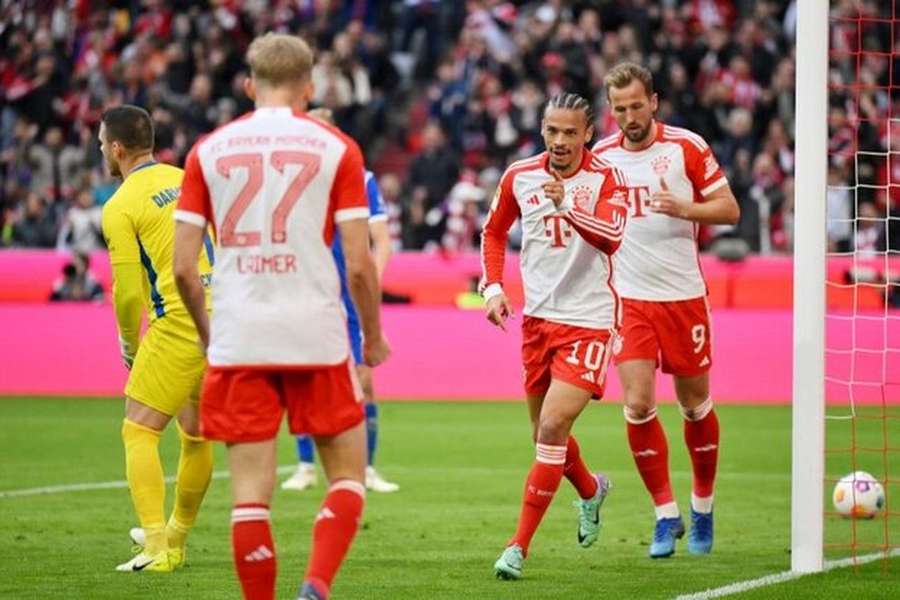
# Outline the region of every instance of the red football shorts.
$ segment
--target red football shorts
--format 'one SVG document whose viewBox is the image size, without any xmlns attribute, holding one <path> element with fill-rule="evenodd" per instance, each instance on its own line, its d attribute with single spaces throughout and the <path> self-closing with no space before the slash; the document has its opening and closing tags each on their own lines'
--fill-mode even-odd
<svg viewBox="0 0 900 600">
<path fill-rule="evenodd" d="M 601 398 L 605 387 L 606 372 L 615 339 L 613 331 L 579 327 L 557 323 L 525 315 L 523 325 L 523 342 L 522 353 L 524 368 L 525 390 L 528 395 L 544 395 L 549 388 L 551 379 L 561 380 L 591 392 L 596 398 Z"/>
<path fill-rule="evenodd" d="M 635 359 L 654 360 L 663 372 L 684 377 L 696 376 L 708 372 L 712 364 L 710 340 L 711 336 L 709 312 L 705 297 L 681 301 L 646 301 L 623 298 L 623 325 L 621 329 L 622 349 L 615 357 L 616 364 Z"/>
<path fill-rule="evenodd" d="M 277 437 L 283 414 L 287 410 L 289 430 L 294 434 L 304 433 L 317 436 L 333 436 L 354 427 L 364 419 L 361 390 L 351 363 L 347 361 L 338 365 L 299 370 L 242 369 L 209 367 L 205 376 L 200 403 L 201 432 L 204 438 L 232 443 L 262 441 Z"/>
</svg>

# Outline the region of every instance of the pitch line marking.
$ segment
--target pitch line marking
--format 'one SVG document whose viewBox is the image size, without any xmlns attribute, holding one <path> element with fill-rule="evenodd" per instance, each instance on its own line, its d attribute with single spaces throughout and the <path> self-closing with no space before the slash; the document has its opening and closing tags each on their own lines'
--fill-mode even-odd
<svg viewBox="0 0 900 600">
<path fill-rule="evenodd" d="M 113 481 L 64 484 L 31 488 L 4 490 L 0 490 L 0 499 L 6 498 L 64 493 L 82 491 L 91 491 L 113 489 L 123 489 L 128 487 L 127 481 L 123 480 Z M 734 474 L 720 473 L 717 477 L 721 479 L 749 480 L 762 479 L 790 479 L 790 474 Z M 520 469 L 484 468 L 480 469 L 468 467 L 464 469 L 469 473 L 473 471 L 486 471 L 494 473 L 500 471 L 514 471 L 518 473 Z M 277 468 L 277 474 L 289 473 L 296 468 L 296 464 L 292 465 L 282 465 Z M 212 479 L 229 479 L 228 471 L 215 471 L 212 475 Z M 393 470 L 401 471 L 405 470 L 414 471 L 421 471 L 430 469 L 419 467 L 404 467 L 394 466 Z M 674 477 L 690 477 L 692 473 L 685 471 L 673 471 L 669 473 Z M 165 481 L 172 484 L 175 480 L 175 476 L 167 476 Z M 440 467 L 441 471 L 454 470 L 454 467 Z M 455 470 L 463 470 L 462 466 Z"/>
<path fill-rule="evenodd" d="M 707 600 L 744 592 L 758 588 L 777 584 L 796 579 L 814 573 L 799 573 L 791 571 L 784 572 L 768 575 L 755 579 L 742 581 L 696 593 L 686 594 L 677 596 L 674 600 Z M 857 564 L 865 564 L 879 559 L 900 556 L 900 548 L 896 548 L 887 552 L 881 552 L 859 556 L 854 559 L 853 557 L 842 559 L 825 561 L 822 572 L 826 572 L 836 569 L 848 567 Z"/>
<path fill-rule="evenodd" d="M 0 491 L 0 499 L 5 498 L 66 493 L 70 492 L 115 489 L 123 489 L 128 487 L 128 482 L 124 480 L 117 480 L 113 481 L 67 484 Z M 297 465 L 282 465 L 277 468 L 277 474 L 284 474 L 294 470 Z M 229 471 L 214 471 L 211 479 L 229 479 Z M 175 483 L 175 476 L 169 476 L 165 478 L 166 483 Z"/>
</svg>

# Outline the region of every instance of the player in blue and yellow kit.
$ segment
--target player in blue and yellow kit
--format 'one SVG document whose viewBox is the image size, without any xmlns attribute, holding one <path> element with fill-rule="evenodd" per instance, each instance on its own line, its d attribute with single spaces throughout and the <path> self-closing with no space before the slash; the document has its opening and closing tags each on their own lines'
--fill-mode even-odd
<svg viewBox="0 0 900 600">
<path fill-rule="evenodd" d="M 347 317 L 347 325 L 351 348 L 357 372 L 364 396 L 367 434 L 367 466 L 365 474 L 365 486 L 371 491 L 391 493 L 400 489 L 397 484 L 384 479 L 374 466 L 374 458 L 378 440 L 378 408 L 374 396 L 372 369 L 362 361 L 362 334 L 358 315 L 350 295 L 346 277 L 346 269 L 341 242 L 337 233 L 331 248 L 341 281 L 342 300 Z M 391 253 L 391 242 L 383 200 L 374 174 L 366 169 L 364 176 L 365 187 L 370 210 L 369 227 L 373 257 L 380 282 Z M 310 436 L 302 435 L 297 437 L 298 466 L 294 473 L 282 483 L 282 489 L 302 491 L 316 485 L 317 479 L 314 461 L 314 445 Z M 309 111 L 308 115 L 331 125 L 335 124 L 330 110 L 320 108 Z"/>
<path fill-rule="evenodd" d="M 104 207 L 102 223 L 113 272 L 113 299 L 122 357 L 130 372 L 125 390 L 126 400 L 122 434 L 125 450 L 127 480 L 141 528 L 132 530 L 131 538 L 144 548 L 139 554 L 116 568 L 120 571 L 171 571 L 183 565 L 185 539 L 195 520 L 212 474 L 212 445 L 199 435 L 197 402 L 205 364 L 196 329 L 176 290 L 172 269 L 175 221 L 174 212 L 183 176 L 182 169 L 156 162 L 153 157 L 153 125 L 148 113 L 139 107 L 125 105 L 108 110 L 103 116 L 99 133 L 100 148 L 111 174 L 124 181 Z M 173 512 L 167 523 L 164 514 L 165 483 L 158 449 L 161 431 L 176 416 L 181 445 Z M 200 276 L 208 290 L 214 260 L 212 243 L 209 239 L 199 259 Z M 143 338 L 140 334 L 144 311 L 150 324 Z"/>
</svg>

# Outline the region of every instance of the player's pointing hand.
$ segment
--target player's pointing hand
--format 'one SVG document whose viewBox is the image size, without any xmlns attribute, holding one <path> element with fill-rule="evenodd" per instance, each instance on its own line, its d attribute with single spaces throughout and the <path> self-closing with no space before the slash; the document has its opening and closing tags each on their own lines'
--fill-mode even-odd
<svg viewBox="0 0 900 600">
<path fill-rule="evenodd" d="M 552 201 L 557 208 L 565 197 L 565 190 L 562 177 L 554 168 L 550 167 L 549 170 L 554 179 L 551 181 L 547 181 L 541 185 L 546 197 Z"/>
<path fill-rule="evenodd" d="M 506 332 L 505 321 L 509 318 L 513 316 L 514 312 L 505 294 L 501 293 L 491 298 L 486 302 L 487 310 L 486 318 L 492 323 L 499 327 Z"/>
</svg>

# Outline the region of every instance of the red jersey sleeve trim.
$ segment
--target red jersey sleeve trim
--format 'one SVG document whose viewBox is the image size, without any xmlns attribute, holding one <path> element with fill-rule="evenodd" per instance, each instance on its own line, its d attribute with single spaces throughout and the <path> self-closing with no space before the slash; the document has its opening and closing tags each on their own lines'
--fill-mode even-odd
<svg viewBox="0 0 900 600">
<path fill-rule="evenodd" d="M 208 222 L 213 222 L 213 217 L 209 191 L 198 155 L 200 144 L 204 141 L 200 139 L 191 149 L 186 159 L 183 180 L 175 218 L 182 221 L 189 222 L 203 226 Z M 193 214 L 198 217 L 191 220 L 188 214 Z M 199 219 L 203 219 L 203 223 L 199 223 Z"/>
<path fill-rule="evenodd" d="M 361 207 L 368 210 L 368 203 L 364 183 L 364 165 L 361 151 L 355 141 L 343 135 L 342 139 L 346 144 L 346 148 L 336 171 L 330 194 L 332 207 L 335 212 Z"/>
</svg>

